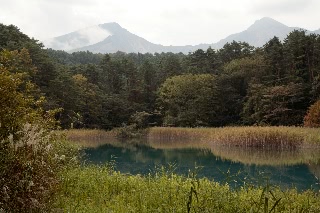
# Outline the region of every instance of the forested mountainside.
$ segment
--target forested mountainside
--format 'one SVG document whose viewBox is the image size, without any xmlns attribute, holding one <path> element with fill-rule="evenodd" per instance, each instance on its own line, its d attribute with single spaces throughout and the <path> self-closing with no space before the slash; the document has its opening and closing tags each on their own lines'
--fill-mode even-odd
<svg viewBox="0 0 320 213">
<path fill-rule="evenodd" d="M 260 48 L 256 48 L 245 42 L 234 41 L 227 43 L 220 49 L 209 48 L 205 50 L 199 49 L 188 54 L 178 53 L 159 53 L 149 54 L 116 52 L 112 54 L 97 54 L 86 51 L 70 53 L 60 50 L 46 49 L 36 40 L 30 38 L 13 25 L 7 26 L 0 23 L 0 67 L 6 68 L 13 75 L 19 72 L 24 76 L 22 80 L 37 85 L 30 91 L 35 97 L 43 95 L 46 99 L 45 110 L 54 109 L 61 109 L 57 116 L 63 128 L 94 128 L 109 129 L 129 124 L 139 119 L 146 118 L 147 125 L 184 126 L 266 125 L 302 125 L 308 109 L 320 99 L 320 36 L 300 30 L 293 30 L 282 42 L 277 36 L 267 42 Z M 0 104 L 8 104 L 2 100 Z"/>
</svg>

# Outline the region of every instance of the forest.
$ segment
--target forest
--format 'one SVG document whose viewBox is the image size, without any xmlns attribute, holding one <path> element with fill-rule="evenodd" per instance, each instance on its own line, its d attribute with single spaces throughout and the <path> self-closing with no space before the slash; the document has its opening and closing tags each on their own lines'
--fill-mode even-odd
<svg viewBox="0 0 320 213">
<path fill-rule="evenodd" d="M 17 86 L 25 91 L 21 98 L 27 101 L 28 97 L 32 97 L 34 102 L 41 102 L 43 112 L 55 110 L 55 119 L 59 120 L 61 128 L 92 128 L 109 130 L 118 127 L 130 125 L 143 116 L 145 126 L 217 127 L 224 126 L 260 125 L 319 126 L 319 119 L 307 113 L 309 108 L 316 108 L 313 113 L 319 113 L 320 83 L 320 36 L 296 30 L 292 32 L 282 41 L 275 37 L 271 39 L 261 48 L 256 48 L 247 43 L 234 41 L 224 45 L 222 49 L 216 50 L 209 48 L 205 51 L 200 49 L 187 55 L 168 53 L 142 54 L 118 52 L 114 54 L 94 54 L 90 52 L 78 52 L 70 53 L 46 48 L 37 40 L 26 35 L 13 25 L 8 26 L 0 24 L 0 67 L 7 70 L 6 76 L 14 76 L 22 82 Z M 1 93 L 1 129 L 6 128 L 5 123 L 15 115 L 4 114 L 6 105 L 15 103 L 4 102 L 12 96 L 4 89 Z M 5 84 L 5 78 L 1 78 L 2 83 Z"/>
</svg>

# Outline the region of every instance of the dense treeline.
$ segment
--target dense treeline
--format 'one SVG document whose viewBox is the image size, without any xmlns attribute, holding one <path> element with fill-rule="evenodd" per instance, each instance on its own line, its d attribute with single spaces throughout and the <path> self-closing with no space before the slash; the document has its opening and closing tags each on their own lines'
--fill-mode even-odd
<svg viewBox="0 0 320 213">
<path fill-rule="evenodd" d="M 283 42 L 275 36 L 261 48 L 255 48 L 244 42 L 237 42 L 227 43 L 220 51 L 210 48 L 205 51 L 200 49 L 187 55 L 181 54 L 166 53 L 144 54 L 137 53 L 94 54 L 90 52 L 70 53 L 43 48 L 42 44 L 22 33 L 14 26 L 0 25 L 0 52 L 19 50 L 11 54 L 29 54 L 35 71 L 28 73 L 28 79 L 37 86 L 33 90 L 35 97 L 46 96 L 45 110 L 61 108 L 60 112 L 55 116 L 60 120 L 62 128 L 96 128 L 109 129 L 129 124 L 136 121 L 143 111 L 149 125 L 184 126 L 264 125 L 302 125 L 305 117 L 309 126 L 311 117 L 306 115 L 308 108 L 320 98 L 320 35 L 309 35 L 304 31 L 292 31 Z"/>
</svg>

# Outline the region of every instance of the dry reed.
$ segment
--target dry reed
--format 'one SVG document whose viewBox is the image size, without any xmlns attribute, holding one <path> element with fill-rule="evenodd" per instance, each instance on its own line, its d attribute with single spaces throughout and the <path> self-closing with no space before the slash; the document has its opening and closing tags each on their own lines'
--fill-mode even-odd
<svg viewBox="0 0 320 213">
<path fill-rule="evenodd" d="M 247 147 L 270 148 L 282 149 L 286 150 L 291 149 L 313 147 L 320 147 L 320 133 L 319 129 L 312 128 L 292 127 L 235 127 L 213 128 L 178 128 L 156 127 L 150 129 L 148 136 L 149 139 L 154 139 L 171 141 L 182 140 L 195 140 L 202 144 L 218 145 L 232 147 L 232 146 Z"/>
<path fill-rule="evenodd" d="M 115 132 L 113 131 L 107 131 L 95 129 L 69 129 L 71 130 L 66 130 L 62 132 L 66 135 L 66 136 L 68 140 L 75 141 L 96 141 L 110 138 L 111 137 L 115 137 Z"/>
</svg>

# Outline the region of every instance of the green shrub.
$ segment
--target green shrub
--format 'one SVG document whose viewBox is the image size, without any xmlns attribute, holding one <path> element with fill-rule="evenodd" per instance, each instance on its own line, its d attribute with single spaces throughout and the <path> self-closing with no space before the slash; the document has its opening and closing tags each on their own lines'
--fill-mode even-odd
<svg viewBox="0 0 320 213">
<path fill-rule="evenodd" d="M 6 50 L 0 51 L 0 140 L 6 139 L 9 135 L 13 135 L 16 140 L 17 136 L 16 133 L 22 129 L 25 123 L 34 123 L 41 124 L 42 127 L 51 128 L 57 123 L 53 116 L 58 110 L 48 111 L 43 108 L 46 99 L 38 93 L 38 88 L 34 83 L 30 81 L 32 73 L 36 72 L 36 67 L 33 66 L 28 52 L 25 48 L 20 51 L 8 51 Z"/>
<path fill-rule="evenodd" d="M 135 126 L 139 129 L 141 129 L 149 127 L 149 123 L 150 117 L 153 115 L 144 111 L 141 112 L 137 112 L 133 114 L 130 118 L 130 124 L 137 125 Z"/>
<path fill-rule="evenodd" d="M 125 125 L 122 127 L 117 128 L 113 130 L 115 133 L 116 137 L 121 138 L 132 138 L 141 137 L 142 135 L 142 130 L 138 128 L 136 124 L 133 124 L 129 125 Z"/>
<path fill-rule="evenodd" d="M 34 126 L 27 124 L 16 134 L 19 134 L 19 139 L 13 139 L 12 134 L 8 139 L 0 141 L 0 211 L 9 212 L 42 212 L 47 211 L 50 207 L 50 201 L 53 194 L 57 192 L 59 181 L 57 174 L 65 168 L 77 164 L 77 149 L 64 141 L 52 132 L 45 131 L 38 126 Z"/>
</svg>

